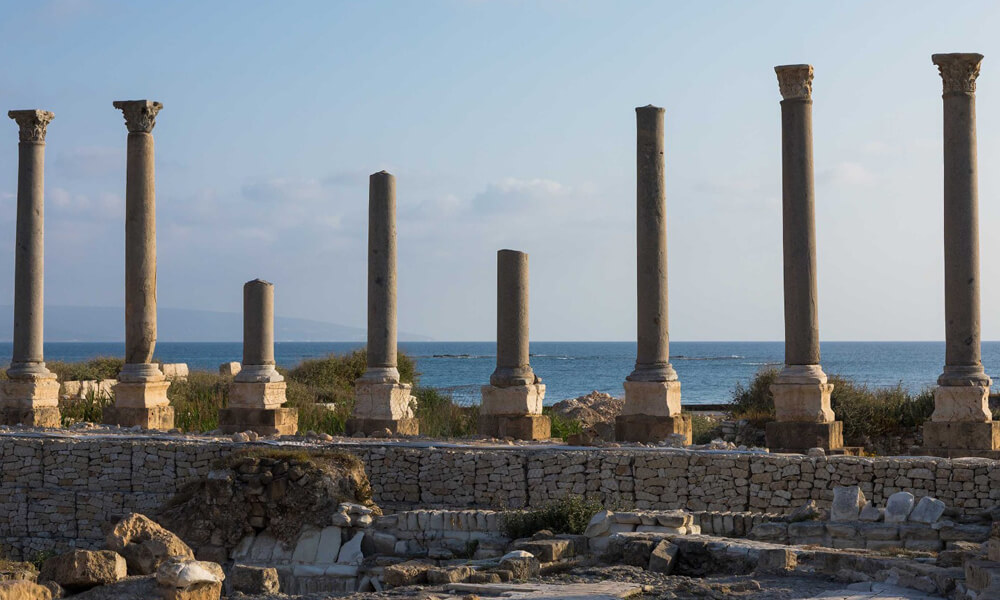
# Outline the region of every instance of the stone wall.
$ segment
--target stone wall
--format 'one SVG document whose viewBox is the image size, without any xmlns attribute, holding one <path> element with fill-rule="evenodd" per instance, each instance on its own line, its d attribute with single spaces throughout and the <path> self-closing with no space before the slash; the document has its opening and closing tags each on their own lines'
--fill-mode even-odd
<svg viewBox="0 0 1000 600">
<path fill-rule="evenodd" d="M 990 506 L 1000 499 L 1000 462 L 987 459 L 813 457 L 714 451 L 688 451 L 655 448 L 571 449 L 544 446 L 444 447 L 424 443 L 361 442 L 333 446 L 355 453 L 365 462 L 377 503 L 390 508 L 423 507 L 457 508 L 538 506 L 568 494 L 594 495 L 608 506 L 652 510 L 677 509 L 764 513 L 785 513 L 811 499 L 829 507 L 835 486 L 859 485 L 868 500 L 881 505 L 890 494 L 906 488 L 918 497 L 929 495 L 966 510 Z M 247 445 L 218 440 L 136 435 L 35 436 L 0 433 L 0 539 L 9 557 L 32 556 L 42 551 L 99 545 L 105 524 L 130 511 L 152 513 L 188 481 L 207 475 L 213 462 Z"/>
</svg>

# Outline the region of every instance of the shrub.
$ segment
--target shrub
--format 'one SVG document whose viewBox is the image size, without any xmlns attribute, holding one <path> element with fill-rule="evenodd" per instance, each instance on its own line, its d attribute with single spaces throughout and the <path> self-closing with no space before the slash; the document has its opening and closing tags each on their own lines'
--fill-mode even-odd
<svg viewBox="0 0 1000 600">
<path fill-rule="evenodd" d="M 778 375 L 778 370 L 774 368 L 766 368 L 759 371 L 750 382 L 748 387 L 744 387 L 742 383 L 737 383 L 733 391 L 729 412 L 730 417 L 736 419 L 745 419 L 758 426 L 763 426 L 764 422 L 774 420 L 774 408 L 773 397 L 769 388 Z"/>
<path fill-rule="evenodd" d="M 175 426 L 185 431 L 202 432 L 218 429 L 218 411 L 228 405 L 228 390 L 229 380 L 220 375 L 204 371 L 192 371 L 186 381 L 173 381 L 168 389 L 168 396 L 175 411 Z"/>
<path fill-rule="evenodd" d="M 59 407 L 62 427 L 68 427 L 74 423 L 83 422 L 101 423 L 103 418 L 103 408 L 112 404 L 114 400 L 102 394 L 98 394 L 94 392 L 90 392 L 83 398 L 59 399 Z"/>
<path fill-rule="evenodd" d="M 692 430 L 692 440 L 693 444 L 709 444 L 719 433 L 719 423 L 717 420 L 702 414 L 694 413 L 687 413 L 691 416 Z"/>
<path fill-rule="evenodd" d="M 595 499 L 571 495 L 550 503 L 538 509 L 519 511 L 505 511 L 501 516 L 501 528 L 505 535 L 512 539 L 528 537 L 542 530 L 548 530 L 554 533 L 582 534 L 594 515 L 605 507 Z"/>
<path fill-rule="evenodd" d="M 58 376 L 59 381 L 78 381 L 112 379 L 117 378 L 119 372 L 124 365 L 124 359 L 112 357 L 100 357 L 79 363 L 67 363 L 59 361 L 46 362 L 47 368 Z"/>
<path fill-rule="evenodd" d="M 571 435 L 582 433 L 582 424 L 577 420 L 568 418 L 556 412 L 550 407 L 543 407 L 543 414 L 549 416 L 551 423 L 551 437 L 561 439 L 565 441 Z"/>
<path fill-rule="evenodd" d="M 432 388 L 416 387 L 413 392 L 417 400 L 415 415 L 420 421 L 420 434 L 426 436 L 447 438 L 464 437 L 476 434 L 478 427 L 479 406 L 473 406 L 465 407 L 455 404 L 450 396 Z"/>
</svg>

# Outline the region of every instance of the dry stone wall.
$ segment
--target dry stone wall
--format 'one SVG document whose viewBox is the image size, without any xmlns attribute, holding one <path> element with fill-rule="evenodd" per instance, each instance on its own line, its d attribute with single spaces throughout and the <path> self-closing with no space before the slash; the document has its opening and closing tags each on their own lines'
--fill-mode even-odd
<svg viewBox="0 0 1000 600">
<path fill-rule="evenodd" d="M 377 504 L 390 508 L 512 508 L 538 506 L 572 493 L 597 497 L 607 506 L 643 510 L 687 509 L 693 511 L 785 513 L 813 498 L 823 507 L 831 504 L 834 486 L 858 485 L 868 499 L 881 506 L 890 494 L 906 489 L 919 498 L 929 494 L 952 506 L 971 511 L 1000 502 L 1000 462 L 987 459 L 816 457 L 652 448 L 574 449 L 535 447 L 433 446 L 425 443 L 361 442 L 338 446 L 359 456 L 365 463 Z M 0 433 L 0 541 L 9 558 L 32 557 L 42 551 L 98 547 L 103 537 L 103 526 L 130 511 L 152 514 L 188 481 L 206 476 L 214 462 L 247 445 L 226 441 L 159 436 L 123 435 L 36 436 Z"/>
</svg>

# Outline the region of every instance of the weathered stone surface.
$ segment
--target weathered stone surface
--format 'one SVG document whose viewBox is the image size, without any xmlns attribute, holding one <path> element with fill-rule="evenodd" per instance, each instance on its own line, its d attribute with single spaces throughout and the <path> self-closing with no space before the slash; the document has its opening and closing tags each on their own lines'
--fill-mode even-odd
<svg viewBox="0 0 1000 600">
<path fill-rule="evenodd" d="M 241 363 L 233 361 L 234 362 L 229 362 L 220 364 L 219 369 L 219 374 L 225 376 L 234 376 L 239 373 L 242 367 Z"/>
<path fill-rule="evenodd" d="M 185 588 L 175 588 L 158 585 L 157 590 L 159 595 L 162 600 L 219 600 L 221 596 L 222 586 L 222 582 L 201 582 Z"/>
<path fill-rule="evenodd" d="M 121 555 L 109 550 L 96 551 L 84 550 L 76 550 L 45 560 L 39 575 L 39 580 L 53 580 L 70 592 L 77 592 L 101 585 L 117 582 L 127 576 L 127 567 L 125 559 Z"/>
<path fill-rule="evenodd" d="M 50 591 L 43 586 L 27 581 L 6 581 L 0 582 L 0 600 L 51 600 L 53 597 Z"/>
<path fill-rule="evenodd" d="M 523 550 L 533 555 L 542 563 L 551 562 L 572 556 L 573 554 L 573 547 L 571 541 L 566 539 L 541 539 L 521 542 L 516 545 L 516 549 Z"/>
<path fill-rule="evenodd" d="M 415 585 L 427 582 L 427 571 L 435 565 L 422 561 L 407 561 L 402 563 L 386 566 L 383 572 L 383 580 L 386 585 L 393 587 Z"/>
<path fill-rule="evenodd" d="M 512 551 L 502 557 L 500 563 L 500 568 L 511 572 L 513 579 L 521 581 L 530 579 L 538 576 L 540 568 L 540 564 L 537 558 L 527 552 L 521 551 Z"/>
<path fill-rule="evenodd" d="M 156 581 L 161 586 L 171 588 L 186 588 L 205 583 L 218 583 L 225 579 L 224 573 L 218 564 L 205 561 L 199 561 L 177 558 L 172 558 L 158 568 L 156 574 Z"/>
<path fill-rule="evenodd" d="M 877 507 L 870 503 L 867 503 L 861 510 L 859 514 L 859 520 L 866 522 L 878 522 L 883 520 L 883 513 L 884 509 Z"/>
<path fill-rule="evenodd" d="M 155 573 L 160 565 L 172 557 L 180 557 L 191 560 L 195 558 L 193 550 L 177 536 L 144 515 L 137 513 L 130 513 L 121 519 L 107 535 L 105 541 L 107 548 L 122 555 L 127 562 L 129 575 L 143 575 Z"/>
<path fill-rule="evenodd" d="M 794 570 L 797 564 L 797 560 L 795 552 L 790 549 L 776 548 L 763 548 L 758 551 L 758 560 L 756 572 L 762 574 L 769 574 L 784 573 Z"/>
<path fill-rule="evenodd" d="M 943 502 L 929 496 L 925 496 L 918 502 L 909 515 L 908 520 L 912 522 L 931 524 L 937 522 L 945 511 L 946 506 Z"/>
<path fill-rule="evenodd" d="M 865 501 L 865 497 L 859 486 L 853 486 L 841 487 L 839 486 L 834 488 L 834 497 L 830 515 L 830 520 L 835 522 L 842 521 L 858 521 L 860 510 Z"/>
<path fill-rule="evenodd" d="M 540 415 L 542 411 L 542 405 L 545 393 L 545 384 L 534 384 L 508 387 L 496 387 L 492 385 L 481 386 L 482 403 L 480 415 L 522 415 L 533 414 Z"/>
<path fill-rule="evenodd" d="M 474 571 L 471 567 L 465 566 L 458 566 L 456 567 L 433 567 L 427 570 L 427 580 L 430 585 L 436 585 L 465 582 L 469 580 Z"/>
<path fill-rule="evenodd" d="M 630 565 L 645 568 L 649 565 L 651 555 L 657 544 L 656 541 L 648 539 L 635 539 L 626 542 L 623 547 L 622 558 L 624 563 Z"/>
<path fill-rule="evenodd" d="M 679 549 L 673 544 L 667 540 L 661 540 L 652 550 L 646 569 L 652 572 L 668 575 L 672 572 Z"/>
<path fill-rule="evenodd" d="M 887 500 L 885 510 L 885 521 L 888 523 L 896 523 L 905 522 L 908 518 L 914 506 L 914 496 L 910 492 L 902 491 L 892 494 Z"/>
<path fill-rule="evenodd" d="M 279 581 L 278 574 L 275 568 L 235 564 L 230 574 L 230 580 L 233 591 L 241 592 L 248 595 L 261 594 L 275 594 L 279 592 Z"/>
<path fill-rule="evenodd" d="M 364 536 L 364 532 L 357 532 L 352 539 L 342 545 L 338 554 L 337 563 L 344 564 L 359 565 L 363 561 L 364 557 L 361 547 Z"/>
</svg>

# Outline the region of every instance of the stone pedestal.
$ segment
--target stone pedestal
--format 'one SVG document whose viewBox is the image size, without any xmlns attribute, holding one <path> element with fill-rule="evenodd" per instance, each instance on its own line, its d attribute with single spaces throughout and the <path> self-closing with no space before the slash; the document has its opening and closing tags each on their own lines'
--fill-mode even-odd
<svg viewBox="0 0 1000 600">
<path fill-rule="evenodd" d="M 615 429 L 616 440 L 649 443 L 659 442 L 674 434 L 685 434 L 687 444 L 692 443 L 691 424 L 690 417 L 681 413 L 681 385 L 678 380 L 671 381 L 628 381 L 624 382 L 625 394 L 625 401 L 622 414 L 616 418 Z"/>
<path fill-rule="evenodd" d="M 411 384 L 394 383 L 368 382 L 360 378 L 355 385 L 355 406 L 351 417 L 346 424 L 347 434 L 352 435 L 359 432 L 368 435 L 388 429 L 392 434 L 407 435 L 417 435 L 419 431 L 419 421 L 414 417 L 413 408 L 417 400 L 411 394 L 412 388 Z"/>
<path fill-rule="evenodd" d="M 839 451 L 844 449 L 843 436 L 843 423 L 838 421 L 824 423 L 808 422 L 772 422 L 766 423 L 765 428 L 766 441 L 771 452 L 806 454 L 810 448 L 823 448 L 830 451 Z"/>
<path fill-rule="evenodd" d="M 969 386 L 940 386 L 935 389 L 935 410 L 930 419 L 922 425 L 923 447 L 926 454 L 934 456 L 949 457 L 981 456 L 1000 459 L 1000 422 L 992 421 L 992 414 L 989 408 L 989 385 L 971 385 Z"/>
<path fill-rule="evenodd" d="M 8 380 L 0 382 L 0 396 L 3 400 L 0 404 L 0 424 L 9 425 L 20 424 L 33 427 L 49 427 L 56 428 L 62 426 L 58 405 L 60 386 L 54 374 L 50 377 L 31 380 Z"/>
<path fill-rule="evenodd" d="M 766 443 L 772 452 L 805 453 L 811 448 L 819 447 L 829 451 L 839 451 L 843 449 L 843 423 L 836 420 L 829 401 L 834 386 L 827 381 L 827 377 L 819 365 L 790 365 L 785 367 L 770 388 L 774 401 L 776 421 L 766 425 Z"/>
<path fill-rule="evenodd" d="M 103 423 L 128 427 L 140 426 L 144 429 L 167 430 L 174 428 L 174 408 L 170 406 L 166 393 L 171 382 L 165 380 L 157 381 L 127 382 L 119 380 L 113 387 L 115 402 L 114 406 L 105 407 L 103 413 Z"/>
<path fill-rule="evenodd" d="M 229 434 L 251 430 L 260 435 L 294 435 L 298 430 L 298 412 L 296 408 L 290 408 L 278 407 L 265 409 L 261 408 L 231 407 L 219 410 L 219 425 L 221 432 Z"/>
<path fill-rule="evenodd" d="M 498 387 L 491 385 L 481 387 L 482 401 L 477 432 L 482 435 L 500 438 L 509 437 L 525 440 L 536 440 L 551 438 L 551 419 L 541 414 L 545 392 L 545 384 L 531 384 L 508 387 Z"/>
</svg>

